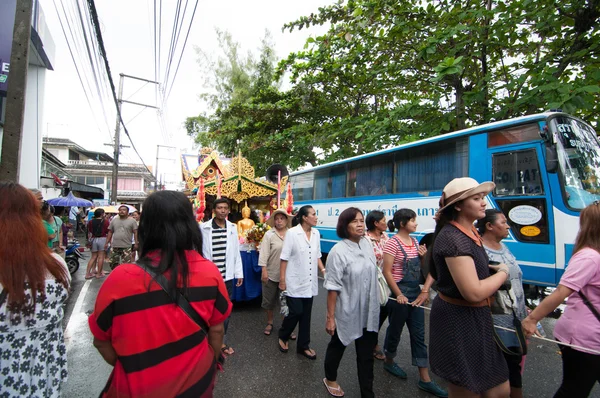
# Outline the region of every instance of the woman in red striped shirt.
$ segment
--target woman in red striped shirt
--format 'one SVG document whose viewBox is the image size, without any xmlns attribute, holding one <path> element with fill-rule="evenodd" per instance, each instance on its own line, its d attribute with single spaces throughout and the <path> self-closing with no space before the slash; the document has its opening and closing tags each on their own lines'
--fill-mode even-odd
<svg viewBox="0 0 600 398">
<path fill-rule="evenodd" d="M 140 221 L 139 232 L 141 250 L 139 264 L 122 264 L 111 272 L 99 291 L 93 313 L 89 318 L 89 324 L 94 337 L 94 345 L 103 357 L 114 368 L 101 397 L 139 397 L 150 398 L 189 397 L 212 397 L 215 375 L 224 333 L 223 321 L 229 316 L 232 307 L 223 279 L 215 264 L 202 257 L 202 238 L 189 201 L 183 193 L 171 191 L 159 191 L 146 199 Z M 178 304 L 173 300 L 178 296 Z M 158 276 L 152 277 L 150 271 Z"/>
<path fill-rule="evenodd" d="M 427 251 L 426 246 L 421 246 L 409 235 L 417 231 L 416 213 L 410 209 L 399 209 L 388 224 L 389 231 L 399 230 L 396 234 L 388 240 L 384 247 L 383 274 L 392 292 L 392 296 L 396 300 L 388 300 L 387 307 L 389 318 L 389 325 L 385 336 L 384 351 L 385 356 L 384 369 L 395 376 L 405 380 L 408 376 L 394 361 L 403 328 L 407 325 L 409 330 L 413 365 L 419 368 L 420 379 L 418 383 L 419 388 L 438 397 L 448 397 L 447 392 L 435 383 L 430 377 L 428 370 L 428 362 L 427 347 L 424 340 L 424 310 L 418 306 L 428 301 L 429 297 L 429 289 L 434 281 L 432 277 L 428 274 L 422 290 L 420 284 L 422 280 L 421 261 Z"/>
</svg>

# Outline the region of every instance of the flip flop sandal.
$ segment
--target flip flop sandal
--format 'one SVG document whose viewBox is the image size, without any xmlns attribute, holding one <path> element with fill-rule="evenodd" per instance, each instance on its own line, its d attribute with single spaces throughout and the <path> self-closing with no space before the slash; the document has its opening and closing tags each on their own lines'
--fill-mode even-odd
<svg viewBox="0 0 600 398">
<path fill-rule="evenodd" d="M 278 347 L 280 351 L 280 352 L 284 353 L 288 353 L 289 349 L 290 348 L 287 348 L 283 347 L 281 343 L 283 342 L 279 339 L 278 342 Z"/>
<path fill-rule="evenodd" d="M 221 348 L 221 351 L 225 358 L 226 358 L 234 354 L 236 352 L 234 351 L 230 353 L 229 350 L 233 350 L 230 346 L 226 345 Z"/>
<path fill-rule="evenodd" d="M 86 275 L 85 278 L 87 280 L 95 278 L 95 274 L 88 274 L 90 275 Z"/>
<path fill-rule="evenodd" d="M 268 323 L 263 333 L 267 336 L 270 336 L 273 330 L 273 325 L 272 323 Z"/>
<path fill-rule="evenodd" d="M 290 340 L 295 340 L 297 339 L 297 335 L 294 333 L 293 332 L 290 336 Z"/>
<path fill-rule="evenodd" d="M 384 360 L 385 358 L 385 354 L 380 350 L 376 350 L 378 351 L 373 351 L 373 357 L 378 360 Z"/>
<path fill-rule="evenodd" d="M 336 387 L 332 387 L 327 384 L 326 379 L 325 377 L 323 380 L 323 382 L 324 384 L 327 389 L 328 393 L 332 396 L 337 397 L 342 397 L 344 396 L 344 392 L 342 391 L 341 386 Z"/>
<path fill-rule="evenodd" d="M 309 353 L 311 350 L 312 349 L 306 349 L 306 350 L 300 351 L 297 353 L 311 360 L 316 360 L 317 358 L 317 354 L 312 355 L 308 353 L 307 354 L 307 350 Z"/>
</svg>

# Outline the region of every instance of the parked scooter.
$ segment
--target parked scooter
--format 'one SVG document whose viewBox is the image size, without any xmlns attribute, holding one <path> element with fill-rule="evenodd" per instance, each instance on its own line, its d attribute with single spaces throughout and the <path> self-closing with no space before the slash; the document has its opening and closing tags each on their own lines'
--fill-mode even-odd
<svg viewBox="0 0 600 398">
<path fill-rule="evenodd" d="M 79 259 L 83 259 L 84 257 L 78 248 L 81 246 L 77 240 L 68 243 L 67 248 L 65 254 L 65 260 L 67 264 L 70 274 L 72 275 L 78 270 L 80 265 L 79 263 Z"/>
</svg>

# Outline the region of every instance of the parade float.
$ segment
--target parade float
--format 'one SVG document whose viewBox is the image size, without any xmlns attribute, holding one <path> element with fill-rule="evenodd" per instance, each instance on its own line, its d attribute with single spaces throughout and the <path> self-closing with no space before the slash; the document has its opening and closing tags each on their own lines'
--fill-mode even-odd
<svg viewBox="0 0 600 398">
<path fill-rule="evenodd" d="M 272 165 L 266 172 L 265 177 L 256 177 L 254 167 L 238 151 L 238 155 L 230 159 L 222 157 L 215 151 L 209 148 L 204 148 L 196 155 L 181 154 L 182 172 L 188 196 L 193 203 L 196 218 L 199 223 L 209 221 L 212 217 L 212 203 L 218 198 L 227 198 L 230 202 L 230 211 L 229 220 L 237 225 L 238 235 L 240 239 L 240 249 L 244 271 L 244 284 L 235 288 L 232 300 L 241 301 L 251 300 L 261 295 L 261 270 L 258 264 L 258 250 L 261 240 L 268 228 L 265 221 L 274 210 L 282 207 L 291 215 L 293 208 L 293 199 L 286 169 L 280 165 Z"/>
</svg>

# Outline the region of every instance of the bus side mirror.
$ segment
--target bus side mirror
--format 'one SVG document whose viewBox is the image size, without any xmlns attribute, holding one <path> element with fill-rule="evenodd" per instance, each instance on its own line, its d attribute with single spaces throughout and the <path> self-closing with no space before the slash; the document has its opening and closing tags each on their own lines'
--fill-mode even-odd
<svg viewBox="0 0 600 398">
<path fill-rule="evenodd" d="M 545 157 L 545 161 L 546 171 L 549 173 L 556 173 L 558 169 L 558 158 L 556 149 L 554 145 L 550 144 L 546 144 L 545 148 L 546 150 Z"/>
</svg>

